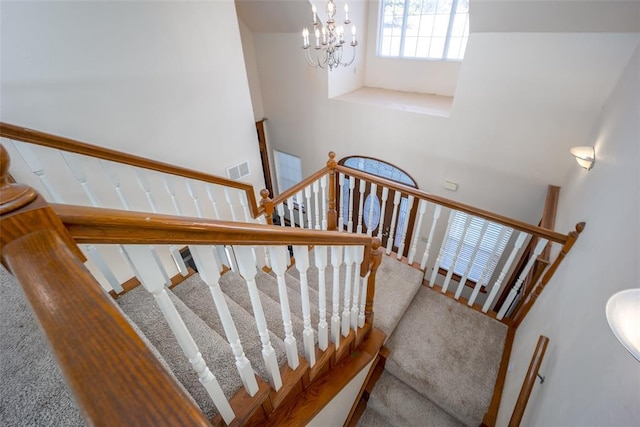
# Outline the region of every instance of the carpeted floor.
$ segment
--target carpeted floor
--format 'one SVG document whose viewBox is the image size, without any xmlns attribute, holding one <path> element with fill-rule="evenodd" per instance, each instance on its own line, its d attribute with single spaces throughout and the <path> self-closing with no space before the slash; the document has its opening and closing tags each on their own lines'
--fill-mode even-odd
<svg viewBox="0 0 640 427">
<path fill-rule="evenodd" d="M 387 344 L 391 354 L 385 368 L 389 373 L 456 418 L 465 425 L 474 426 L 479 425 L 490 403 L 507 332 L 507 326 L 471 309 L 427 287 L 421 287 Z M 378 392 L 374 389 L 372 399 Z"/>
<path fill-rule="evenodd" d="M 0 265 L 0 313 L 2 320 L 2 330 L 0 342 L 0 426 L 82 426 L 84 422 L 47 343 L 18 282 Z"/>
<path fill-rule="evenodd" d="M 371 395 L 368 408 L 360 422 L 363 426 L 395 425 L 452 427 L 461 425 L 479 425 L 490 400 L 506 333 L 505 326 L 421 285 L 423 273 L 385 255 L 378 271 L 373 323 L 388 334 L 387 346 L 391 352 L 385 372 Z M 59 426 L 76 426 L 85 424 L 20 288 L 10 274 L 0 268 L 2 283 L 0 287 L 0 321 L 4 324 L 0 344 L 0 425 Z M 175 289 L 184 302 L 170 292 L 170 296 L 198 344 L 205 360 L 222 385 L 228 398 L 241 386 L 235 363 L 206 287 L 196 277 Z M 151 296 L 140 287 L 117 299 L 118 303 L 141 330 L 140 334 L 165 365 L 170 367 L 207 415 L 216 413 L 190 364 L 183 355 Z M 220 283 L 245 344 L 245 350 L 259 374 L 263 375 L 260 345 L 251 316 L 252 310 L 244 281 L 234 273 L 226 273 Z M 258 280 L 263 308 L 280 363 L 284 362 L 282 347 L 283 330 L 275 278 L 260 273 Z M 292 308 L 293 328 L 302 354 L 302 328 L 299 288 L 295 277 L 287 277 Z M 317 318 L 317 283 L 310 279 L 312 306 Z M 327 270 L 327 287 L 332 281 L 332 272 Z M 331 311 L 330 293 L 327 309 Z"/>
</svg>

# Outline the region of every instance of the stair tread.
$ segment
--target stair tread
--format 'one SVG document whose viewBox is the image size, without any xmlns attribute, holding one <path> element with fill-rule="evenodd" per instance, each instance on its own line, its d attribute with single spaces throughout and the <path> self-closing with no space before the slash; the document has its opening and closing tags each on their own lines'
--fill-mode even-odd
<svg viewBox="0 0 640 427">
<path fill-rule="evenodd" d="M 219 283 L 224 293 L 253 316 L 253 311 L 250 298 L 245 280 L 234 271 L 229 271 L 221 276 Z M 284 328 L 281 314 L 280 303 L 258 289 L 263 310 L 264 311 L 268 330 L 272 332 L 281 339 L 285 338 Z M 291 320 L 293 333 L 296 339 L 299 354 L 304 354 L 304 346 L 302 336 L 304 325 L 302 320 L 292 313 Z M 272 279 L 274 283 L 277 288 L 276 280 Z"/>
<path fill-rule="evenodd" d="M 83 418 L 70 390 L 67 386 L 55 357 L 49 347 L 45 336 L 17 280 L 0 264 L 0 320 L 3 327 L 0 342 L 0 376 L 2 383 L 0 390 L 0 425 L 69 426 L 84 425 Z"/>
<path fill-rule="evenodd" d="M 379 418 L 384 418 L 385 422 L 380 423 L 378 418 L 363 414 L 359 426 L 370 427 L 379 425 L 429 427 L 463 427 L 462 423 L 425 397 L 385 370 L 376 384 L 369 398 L 366 411 L 374 412 Z"/>
<path fill-rule="evenodd" d="M 182 301 L 210 327 L 222 337 L 226 336 L 221 320 L 208 287 L 198 274 L 194 274 L 173 289 L 173 293 L 179 297 Z M 250 361 L 254 370 L 267 383 L 268 377 L 262 354 L 262 346 L 253 316 L 225 294 L 225 300 L 233 320 L 245 354 Z M 276 352 L 279 366 L 283 365 L 286 361 L 284 342 L 274 333 L 270 332 L 271 342 Z"/>
<path fill-rule="evenodd" d="M 507 329 L 505 325 L 465 306 L 430 288 L 421 287 L 386 346 L 391 351 L 385 367 L 390 373 L 467 425 L 479 425 L 490 403 L 503 350 Z"/>
<path fill-rule="evenodd" d="M 374 326 L 381 330 L 387 334 L 387 340 L 389 339 L 422 285 L 423 277 L 423 272 L 399 261 L 389 256 L 383 255 L 382 260 L 376 274 L 376 286 L 373 309 L 374 313 Z"/>
<path fill-rule="evenodd" d="M 184 355 L 180 347 L 153 298 L 141 285 L 120 297 L 117 301 L 123 310 L 139 328 L 160 353 L 175 375 L 194 399 L 207 418 L 211 418 L 217 414 L 214 404 L 199 379 L 190 362 Z M 243 386 L 236 369 L 234 356 L 225 340 L 194 313 L 176 296 L 169 292 L 168 294 L 197 345 L 202 356 L 210 370 L 216 377 L 225 395 L 229 399 Z"/>
<path fill-rule="evenodd" d="M 303 319 L 302 303 L 300 289 L 300 284 L 299 280 L 285 273 L 285 279 L 287 286 L 287 292 L 291 314 Z M 279 303 L 280 300 L 279 295 L 277 280 L 269 274 L 260 271 L 256 277 L 256 282 L 260 290 L 271 297 L 275 301 Z M 316 291 L 310 288 L 309 290 L 310 315 L 312 327 L 316 330 L 319 319 L 318 304 L 317 306 L 318 296 Z"/>
</svg>

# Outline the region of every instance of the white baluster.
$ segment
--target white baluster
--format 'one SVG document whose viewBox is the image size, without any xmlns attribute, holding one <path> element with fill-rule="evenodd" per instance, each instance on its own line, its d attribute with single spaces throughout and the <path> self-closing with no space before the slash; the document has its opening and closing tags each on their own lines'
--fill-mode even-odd
<svg viewBox="0 0 640 427">
<path fill-rule="evenodd" d="M 158 213 L 157 205 L 153 196 L 146 172 L 142 169 L 135 168 L 139 184 L 144 192 L 153 213 Z M 174 244 L 169 247 L 173 259 L 176 266 L 182 275 L 186 276 L 188 273 L 187 269 L 177 247 Z M 149 248 L 152 252 L 155 260 L 165 279 L 165 286 L 171 286 L 172 282 L 162 263 L 157 251 L 153 246 L 149 246 Z M 180 210 L 178 206 L 176 214 L 180 215 Z"/>
<path fill-rule="evenodd" d="M 408 200 L 406 213 L 406 216 L 402 226 L 401 235 L 401 243 L 398 249 L 397 258 L 399 261 L 403 256 L 406 239 L 407 230 L 414 201 L 414 196 L 409 195 Z"/>
<path fill-rule="evenodd" d="M 387 243 L 386 250 L 386 254 L 389 255 L 392 250 L 394 242 L 394 234 L 398 212 L 398 209 L 401 197 L 401 192 L 397 191 L 394 191 L 393 208 L 392 216 Z"/>
<path fill-rule="evenodd" d="M 466 219 L 463 228 L 460 233 L 460 239 L 457 244 L 455 248 L 451 263 L 447 272 L 442 288 L 442 294 L 446 293 L 453 274 L 462 248 L 464 243 L 464 239 L 469 230 L 469 227 L 471 223 L 472 217 L 471 215 L 466 215 Z"/>
<path fill-rule="evenodd" d="M 454 298 L 457 300 L 459 299 L 461 295 L 467 280 L 470 272 L 473 266 L 482 243 L 484 239 L 489 222 L 484 219 L 480 233 L 480 237 L 476 244 L 472 253 L 469 259 L 468 264 L 456 290 Z"/>
<path fill-rule="evenodd" d="M 349 233 L 353 232 L 353 208 L 354 198 L 355 178 L 350 176 L 348 185 L 349 187 L 349 196 L 348 217 L 347 230 Z"/>
<path fill-rule="evenodd" d="M 269 250 L 267 246 L 262 246 L 264 254 L 264 258 L 266 267 L 271 268 L 270 257 Z M 267 225 L 267 223 L 266 218 L 262 215 L 258 216 L 258 221 L 260 224 Z"/>
<path fill-rule="evenodd" d="M 174 208 L 175 212 L 178 216 L 182 216 L 182 211 L 177 200 L 176 195 L 176 191 L 173 183 L 170 178 L 163 174 L 163 179 L 165 187 L 172 201 Z M 178 247 L 174 245 L 170 245 L 170 248 L 169 248 L 175 263 L 181 275 L 186 276 L 188 275 L 188 271 L 186 265 L 183 260 Z M 153 211 L 156 212 L 155 203 L 152 206 Z M 157 259 L 160 263 L 160 257 L 156 254 Z M 167 278 L 169 281 L 168 287 L 171 282 L 167 274 Z M 148 184 L 145 177 L 146 187 Z"/>
<path fill-rule="evenodd" d="M 120 180 L 111 163 L 111 162 L 100 160 L 99 161 L 104 171 L 114 188 L 119 199 L 123 206 L 125 210 L 131 210 L 130 206 L 124 195 L 122 191 L 121 186 Z"/>
<path fill-rule="evenodd" d="M 91 205 L 97 207 L 102 206 L 98 200 L 97 196 L 93 193 L 88 185 L 85 170 L 76 154 L 60 151 L 60 153 L 68 166 L 74 177 L 80 184 L 90 201 Z"/>
<path fill-rule="evenodd" d="M 227 339 L 233 352 L 235 358 L 238 371 L 246 391 L 250 396 L 254 396 L 259 389 L 253 369 L 250 362 L 245 354 L 234 322 L 219 284 L 220 272 L 220 267 L 210 248 L 202 246 L 189 246 L 190 252 L 197 267 L 199 275 L 209 288 Z"/>
<path fill-rule="evenodd" d="M 388 198 L 389 190 L 386 186 L 382 188 L 381 201 L 381 207 L 380 222 L 377 236 L 382 242 L 384 228 L 385 214 L 386 206 Z"/>
<path fill-rule="evenodd" d="M 156 203 L 154 198 L 151 192 L 151 188 L 148 179 L 147 175 L 143 169 L 136 168 L 135 170 L 138 182 L 141 188 L 145 194 L 145 196 L 151 208 L 152 212 L 157 213 L 158 211 Z"/>
<path fill-rule="evenodd" d="M 301 191 L 297 193 L 298 207 L 298 215 L 299 227 L 301 228 L 305 228 L 303 206 L 303 192 Z"/>
<path fill-rule="evenodd" d="M 538 257 L 547 244 L 548 240 L 541 238 L 537 243 L 532 254 L 524 268 L 520 274 L 515 284 L 510 291 L 507 297 L 499 311 L 497 317 L 498 320 L 502 320 L 506 314 L 519 293 L 523 283 Z"/>
<path fill-rule="evenodd" d="M 44 168 L 29 145 L 12 141 L 15 147 L 31 172 L 37 176 L 51 200 L 55 203 L 64 203 L 62 196 L 55 191 L 46 174 Z M 114 291 L 118 293 L 122 292 L 123 288 L 111 270 L 102 256 L 94 245 L 84 245 L 88 257 L 100 271 Z M 91 202 L 97 202 L 97 200 L 90 197 Z M 88 187 L 84 186 L 85 191 L 89 191 Z"/>
<path fill-rule="evenodd" d="M 370 189 L 369 195 L 371 202 L 369 208 L 368 216 L 368 220 L 366 224 L 367 230 L 367 235 L 372 237 L 373 230 L 374 202 L 378 196 L 376 196 L 377 190 L 377 184 L 372 183 Z"/>
<path fill-rule="evenodd" d="M 494 284 L 483 306 L 482 310 L 485 314 L 488 311 L 501 286 L 503 281 L 513 262 L 519 250 L 522 246 L 528 234 L 521 231 L 509 256 L 497 280 Z"/>
<path fill-rule="evenodd" d="M 284 227 L 285 225 L 285 213 L 284 204 L 278 204 L 276 207 L 278 215 L 280 219 L 280 226 Z"/>
<path fill-rule="evenodd" d="M 497 239 L 493 247 L 487 263 L 485 265 L 482 273 L 480 277 L 475 286 L 467 305 L 471 307 L 474 303 L 482 287 L 489 281 L 490 277 L 486 277 L 489 275 L 489 269 L 491 265 L 496 265 L 499 257 L 498 249 L 499 250 L 500 243 L 504 237 L 505 233 L 509 232 L 510 235 L 512 229 L 505 227 L 501 227 L 501 229 Z"/>
<path fill-rule="evenodd" d="M 186 185 L 188 193 L 192 199 L 194 206 L 195 207 L 197 216 L 201 218 L 203 217 L 203 215 L 199 200 L 199 196 L 191 181 L 190 180 L 186 180 Z"/>
<path fill-rule="evenodd" d="M 450 231 L 454 216 L 455 215 L 453 210 L 449 210 L 449 216 L 446 230 L 441 243 L 439 251 L 432 273 L 431 278 L 429 282 L 429 286 L 432 287 L 434 286 L 439 270 L 443 254 L 444 254 L 445 241 Z"/>
<path fill-rule="evenodd" d="M 339 199 L 336 204 L 337 206 L 339 216 L 338 221 L 338 232 L 342 232 L 344 228 L 344 178 L 344 174 L 339 172 Z"/>
<path fill-rule="evenodd" d="M 424 253 L 421 262 L 420 268 L 426 272 L 426 267 L 428 259 L 433 238 L 437 223 L 441 213 L 441 206 L 436 204 L 433 215 L 433 218 Z"/>
<path fill-rule="evenodd" d="M 98 198 L 94 195 L 87 183 L 85 170 L 76 155 L 66 152 L 61 152 L 64 159 L 75 178 L 81 185 L 85 193 L 94 207 L 102 207 Z M 120 284 L 102 256 L 96 250 L 95 246 L 91 245 L 86 245 L 87 253 L 89 257 L 103 274 L 108 282 L 117 293 L 123 292 L 123 288 Z M 137 272 L 135 267 L 122 245 L 117 245 L 121 254 L 137 278 Z"/>
<path fill-rule="evenodd" d="M 361 292 L 360 299 L 360 307 L 358 319 L 358 327 L 361 328 L 364 326 L 365 320 L 365 313 L 366 301 L 368 282 L 368 278 L 371 272 L 367 272 L 366 276 L 362 278 Z"/>
<path fill-rule="evenodd" d="M 106 262 L 102 256 L 94 245 L 84 245 L 86 252 L 87 256 L 104 276 L 107 281 L 111 286 L 116 293 L 120 293 L 123 292 L 123 288 Z M 125 257 L 125 260 L 129 261 L 128 257 Z"/>
<path fill-rule="evenodd" d="M 232 218 L 233 222 L 238 221 L 237 216 L 235 212 L 234 205 L 231 194 L 229 188 L 225 187 L 224 190 L 225 198 L 229 206 L 230 211 Z"/>
<path fill-rule="evenodd" d="M 238 190 L 238 198 L 244 214 L 245 222 L 250 223 L 254 222 L 249 210 L 246 195 L 247 194 Z M 258 266 L 257 254 L 254 246 L 251 246 L 251 252 L 254 260 L 254 264 Z"/>
<path fill-rule="evenodd" d="M 311 186 L 307 186 L 304 190 L 306 201 L 306 207 L 305 205 L 307 216 L 307 228 L 309 229 L 313 229 L 312 213 L 311 194 Z M 319 223 L 317 219 L 316 220 L 316 227 L 319 227 Z M 316 193 L 316 207 L 317 205 L 317 191 Z"/>
<path fill-rule="evenodd" d="M 331 337 L 337 349 L 339 347 L 340 339 L 340 316 L 339 309 L 340 287 L 340 267 L 343 261 L 343 246 L 331 246 L 331 263 L 333 267 L 333 282 L 332 305 L 331 330 Z"/>
<path fill-rule="evenodd" d="M 282 385 L 282 381 L 275 352 L 270 341 L 269 333 L 257 286 L 255 282 L 255 277 L 257 272 L 256 267 L 253 261 L 250 247 L 242 246 L 233 246 L 239 271 L 241 275 L 245 280 L 247 284 L 253 312 L 262 345 L 262 353 L 270 383 L 274 390 L 278 391 Z"/>
<path fill-rule="evenodd" d="M 354 261 L 354 246 L 348 246 L 344 248 L 344 258 L 346 266 L 345 280 L 344 297 L 342 319 L 342 326 L 341 331 L 343 336 L 347 336 L 349 332 L 350 322 L 350 306 L 352 273 L 352 269 Z"/>
<path fill-rule="evenodd" d="M 11 141 L 32 173 L 37 176 L 51 199 L 55 203 L 63 203 L 63 199 L 50 183 L 42 165 L 29 145 L 25 143 L 15 141 Z"/>
<path fill-rule="evenodd" d="M 318 270 L 318 277 L 319 311 L 318 338 L 319 348 L 323 351 L 327 350 L 329 339 L 329 334 L 328 325 L 326 319 L 326 282 L 325 273 L 327 265 L 327 246 L 314 246 L 315 261 L 315 265 Z"/>
<path fill-rule="evenodd" d="M 299 273 L 300 290 L 302 306 L 302 310 L 304 326 L 303 339 L 304 342 L 305 356 L 311 368 L 315 365 L 315 337 L 311 322 L 311 314 L 308 287 L 307 271 L 309 267 L 308 247 L 304 246 L 299 246 L 295 245 L 293 249 L 295 260 L 295 266 Z"/>
<path fill-rule="evenodd" d="M 413 264 L 417 250 L 417 246 L 418 240 L 422 227 L 423 217 L 426 211 L 427 205 L 428 204 L 426 200 L 420 199 L 418 209 L 418 218 L 417 223 L 415 227 L 411 247 L 409 252 L 408 261 L 409 265 Z"/>
<path fill-rule="evenodd" d="M 285 337 L 284 341 L 286 354 L 289 367 L 295 370 L 299 364 L 296 339 L 293 334 L 290 309 L 285 278 L 285 274 L 288 263 L 289 255 L 287 248 L 283 246 L 271 246 L 270 250 L 272 269 L 276 275 L 277 279 L 281 313 L 283 321 L 283 325 L 285 333 Z"/>
<path fill-rule="evenodd" d="M 364 194 L 366 187 L 366 180 L 361 179 L 359 183 L 359 198 L 358 217 L 357 234 L 362 234 L 363 226 L 362 227 L 363 216 L 364 198 Z"/>
<path fill-rule="evenodd" d="M 319 185 L 318 181 L 315 181 L 312 186 L 313 190 L 314 197 L 315 225 L 315 229 L 319 230 L 321 228 L 320 217 L 319 191 Z"/>
<path fill-rule="evenodd" d="M 212 204 L 214 212 L 214 218 L 216 219 L 220 219 L 220 215 L 218 209 L 217 203 L 211 184 L 206 184 L 205 188 L 209 199 Z"/>
<path fill-rule="evenodd" d="M 359 303 L 360 289 L 361 280 L 360 273 L 361 265 L 363 261 L 364 257 L 364 247 L 360 246 L 353 247 L 355 269 L 354 270 L 352 306 L 351 311 L 351 328 L 357 330 L 358 325 Z"/>
<path fill-rule="evenodd" d="M 294 203 L 293 198 L 289 198 L 288 200 L 287 198 L 287 205 L 289 212 L 290 223 L 290 227 L 295 228 L 294 209 Z"/>
<path fill-rule="evenodd" d="M 217 380 L 204 361 L 198 347 L 164 288 L 164 278 L 155 266 L 153 256 L 146 245 L 129 245 L 124 248 L 136 265 L 142 279 L 142 284 L 147 291 L 151 293 L 178 342 L 184 354 L 188 359 L 199 378 L 225 422 L 229 423 L 236 417 Z"/>
<path fill-rule="evenodd" d="M 327 179 L 327 175 L 323 175 L 320 180 L 320 184 L 322 192 L 322 230 L 327 230 L 328 223 L 327 220 L 327 197 L 326 193 Z"/>
<path fill-rule="evenodd" d="M 163 175 L 162 177 L 166 189 L 169 195 L 173 205 L 175 211 L 178 216 L 182 216 L 183 214 L 176 197 L 176 191 L 172 181 L 167 175 Z"/>
</svg>

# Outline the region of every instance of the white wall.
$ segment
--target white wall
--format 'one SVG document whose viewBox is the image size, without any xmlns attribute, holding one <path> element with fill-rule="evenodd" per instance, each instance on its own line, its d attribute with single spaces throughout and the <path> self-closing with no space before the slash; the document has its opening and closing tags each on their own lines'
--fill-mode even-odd
<svg viewBox="0 0 640 427">
<path fill-rule="evenodd" d="M 247 180 L 259 189 L 263 184 L 252 109 L 234 3 L 230 0 L 210 2 L 1 2 L 1 60 L 2 120 L 175 164 L 224 176 L 226 168 L 248 159 L 253 174 Z"/>
<path fill-rule="evenodd" d="M 328 97 L 333 98 L 360 88 L 364 86 L 365 82 L 365 65 L 366 53 L 368 48 L 367 29 L 367 14 L 369 2 L 361 0 L 348 2 L 349 6 L 349 18 L 356 27 L 356 39 L 358 44 L 355 48 L 355 58 L 353 64 L 348 67 L 339 67 L 328 73 Z M 343 61 L 348 62 L 353 58 L 354 52 L 354 48 L 350 46 L 352 35 L 350 29 L 345 29 L 345 44 L 343 47 Z M 341 23 L 344 19 L 344 11 L 340 8 L 344 6 L 340 3 L 338 6 L 338 11 L 337 18 Z"/>
<path fill-rule="evenodd" d="M 230 0 L 207 2 L 0 2 L 0 89 L 2 96 L 1 120 L 225 177 L 227 168 L 248 159 L 252 173 L 245 180 L 254 186 L 256 193 L 264 186 L 251 102 L 234 3 Z M 78 184 L 73 180 L 60 156 L 43 154 L 47 176 L 64 191 L 66 203 L 89 204 Z M 133 276 L 114 247 L 99 249 L 113 264 L 118 281 L 122 282 Z M 134 209 L 150 210 L 138 189 L 132 173 L 123 186 Z M 17 179 L 38 187 L 39 183 L 29 172 L 18 172 L 22 162 L 9 145 L 13 160 L 12 172 Z M 173 214 L 173 209 L 160 180 L 157 184 L 156 200 Z M 113 190 L 98 195 L 102 203 L 111 207 L 121 207 Z M 100 180 L 108 185 L 97 164 L 88 170 L 90 184 Z M 180 194 L 185 215 L 195 215 L 193 204 L 186 194 Z M 178 272 L 164 249 L 160 255 L 170 276 Z M 224 196 L 219 197 L 219 205 L 224 217 Z M 202 189 L 201 200 L 207 200 Z"/>
<path fill-rule="evenodd" d="M 365 86 L 411 92 L 415 92 L 450 96 L 454 95 L 462 63 L 457 61 L 443 61 L 388 58 L 377 56 L 378 21 L 380 6 L 380 1 L 369 1 L 367 37 L 369 42 L 366 51 L 366 69 Z"/>
<path fill-rule="evenodd" d="M 262 101 L 261 89 L 256 61 L 255 48 L 253 41 L 253 34 L 249 28 L 240 20 L 238 20 L 246 70 L 254 116 L 255 121 L 258 121 L 264 118 L 264 111 Z"/>
<path fill-rule="evenodd" d="M 614 86 L 607 77 L 614 71 L 618 76 L 638 42 L 638 35 L 530 34 L 490 34 L 472 35 L 450 118 L 442 118 L 327 99 L 326 72 L 309 67 L 300 56 L 298 34 L 254 34 L 264 109 L 267 116 L 272 147 L 302 157 L 303 175 L 307 176 L 326 164 L 328 150 L 334 150 L 339 158 L 358 154 L 379 158 L 397 165 L 413 176 L 421 189 L 532 223 L 539 221 L 547 186 L 560 183 L 572 161 L 567 149 L 586 138 L 606 96 L 599 93 Z M 441 188 L 445 180 L 457 182 L 460 188 L 454 193 Z M 574 74 L 575 67 L 582 67 L 580 77 Z M 598 66 L 592 66 L 594 56 L 600 59 Z M 571 57 L 562 56 L 568 51 L 574 52 Z M 544 61 L 547 68 L 535 64 Z M 598 90 L 588 90 L 597 83 Z"/>
<path fill-rule="evenodd" d="M 618 342 L 608 327 L 604 311 L 608 297 L 620 290 L 640 287 L 640 248 L 640 177 L 638 165 L 640 161 L 640 49 L 637 49 L 604 109 L 591 135 L 581 143 L 595 146 L 597 159 L 593 169 L 587 172 L 573 165 L 562 187 L 556 225 L 562 230 L 581 220 L 587 221 L 585 230 L 517 332 L 511 359 L 513 368 L 507 377 L 497 425 L 506 426 L 539 334 L 548 335 L 550 342 L 540 373 L 546 377 L 544 384 L 535 386 L 523 421 L 524 426 L 640 426 L 640 365 Z"/>
</svg>

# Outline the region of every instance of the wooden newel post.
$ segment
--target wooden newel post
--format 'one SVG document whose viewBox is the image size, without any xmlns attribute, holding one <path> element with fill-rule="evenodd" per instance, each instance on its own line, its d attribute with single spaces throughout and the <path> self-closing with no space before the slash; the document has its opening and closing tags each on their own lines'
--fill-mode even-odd
<svg viewBox="0 0 640 427">
<path fill-rule="evenodd" d="M 260 205 L 264 207 L 265 211 L 265 216 L 267 224 L 273 225 L 273 221 L 274 205 L 270 197 L 270 193 L 268 189 L 262 189 L 260 192 L 261 198 Z"/>
<path fill-rule="evenodd" d="M 331 169 L 329 173 L 329 182 L 328 186 L 329 188 L 328 201 L 327 224 L 327 230 L 337 230 L 337 221 L 336 198 L 336 173 L 335 169 L 337 165 L 337 161 L 335 159 L 336 153 L 332 151 L 329 154 L 329 159 L 327 162 L 327 167 Z"/>
<path fill-rule="evenodd" d="M 542 292 L 549 281 L 554 274 L 560 264 L 566 256 L 579 237 L 580 233 L 584 230 L 585 222 L 581 222 L 575 225 L 575 231 L 571 231 L 568 235 L 568 238 L 554 262 L 548 269 L 540 281 L 531 292 L 520 309 L 513 318 L 514 322 L 514 327 L 518 327 L 526 316 L 538 297 Z"/>
<path fill-rule="evenodd" d="M 9 175 L 10 158 L 4 146 L 0 143 L 0 253 L 7 244 L 27 234 L 44 229 L 56 231 L 71 250 L 83 263 L 86 259 L 60 220 L 41 195 L 31 187 L 21 184 L 13 183 Z"/>
<path fill-rule="evenodd" d="M 373 320 L 374 316 L 373 309 L 373 305 L 375 293 L 375 282 L 377 270 L 381 263 L 383 251 L 381 247 L 381 240 L 377 238 L 373 238 L 370 256 L 370 272 L 367 283 L 367 289 L 365 309 L 365 323 L 373 327 Z"/>
</svg>

